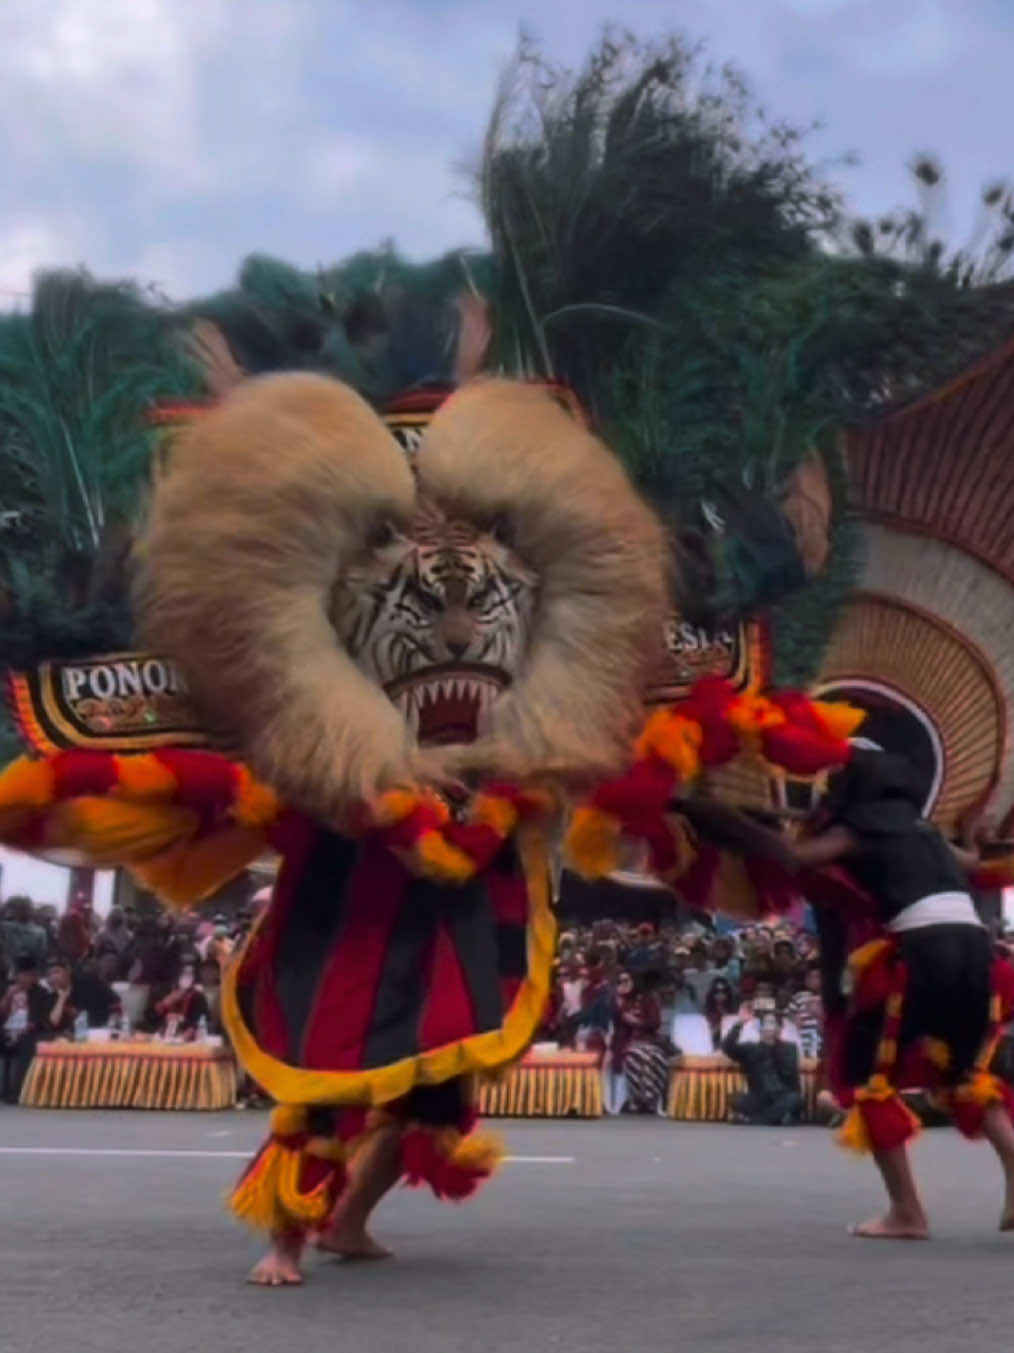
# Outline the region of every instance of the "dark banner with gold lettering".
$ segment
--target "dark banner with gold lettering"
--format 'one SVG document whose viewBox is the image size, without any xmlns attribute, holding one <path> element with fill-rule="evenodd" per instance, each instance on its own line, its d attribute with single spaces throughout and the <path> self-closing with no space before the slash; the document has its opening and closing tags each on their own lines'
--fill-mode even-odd
<svg viewBox="0 0 1014 1353">
<path fill-rule="evenodd" d="M 32 672 L 13 672 L 9 678 L 9 697 L 13 714 L 23 740 L 35 751 L 46 754 L 72 747 L 118 752 L 135 751 L 167 746 L 192 747 L 208 743 L 190 704 L 182 678 L 173 664 L 155 656 L 133 653 L 43 663 Z"/>
<path fill-rule="evenodd" d="M 646 702 L 649 706 L 670 703 L 687 697 L 695 681 L 704 676 L 720 676 L 728 680 L 739 690 L 752 686 L 763 687 L 769 682 L 769 651 L 766 626 L 759 620 L 710 629 L 689 624 L 674 613 L 667 623 L 665 633 L 665 657 L 649 686 Z"/>
</svg>

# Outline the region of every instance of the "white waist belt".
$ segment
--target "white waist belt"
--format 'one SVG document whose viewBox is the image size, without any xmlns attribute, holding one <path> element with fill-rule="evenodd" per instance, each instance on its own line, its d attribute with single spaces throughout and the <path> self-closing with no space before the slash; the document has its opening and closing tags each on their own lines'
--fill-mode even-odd
<svg viewBox="0 0 1014 1353">
<path fill-rule="evenodd" d="M 968 893 L 955 891 L 929 895 L 904 908 L 887 926 L 888 932 L 897 933 L 935 925 L 971 925 L 982 928 L 982 923 L 976 911 L 972 898 Z"/>
</svg>

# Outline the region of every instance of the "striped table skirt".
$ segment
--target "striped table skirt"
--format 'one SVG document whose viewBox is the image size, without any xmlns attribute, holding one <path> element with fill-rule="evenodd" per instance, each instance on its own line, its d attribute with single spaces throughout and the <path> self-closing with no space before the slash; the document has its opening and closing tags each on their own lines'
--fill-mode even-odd
<svg viewBox="0 0 1014 1353">
<path fill-rule="evenodd" d="M 737 1066 L 722 1054 L 711 1056 L 685 1056 L 673 1075 L 670 1086 L 668 1110 L 670 1118 L 688 1122 L 728 1122 L 732 1096 L 746 1090 L 745 1079 Z M 801 1083 L 804 1102 L 804 1121 L 813 1121 L 817 1089 L 817 1061 L 803 1060 L 801 1064 Z"/>
<path fill-rule="evenodd" d="M 554 1055 L 529 1054 L 500 1079 L 480 1085 L 478 1095 L 479 1113 L 488 1117 L 600 1117 L 603 1112 L 603 1087 L 598 1055 L 592 1053 L 567 1052 Z"/>
<path fill-rule="evenodd" d="M 237 1079 L 235 1059 L 227 1048 L 200 1044 L 176 1045 L 136 1042 L 40 1043 L 22 1090 L 20 1104 L 37 1108 L 125 1108 L 175 1110 L 219 1110 L 235 1107 Z"/>
</svg>

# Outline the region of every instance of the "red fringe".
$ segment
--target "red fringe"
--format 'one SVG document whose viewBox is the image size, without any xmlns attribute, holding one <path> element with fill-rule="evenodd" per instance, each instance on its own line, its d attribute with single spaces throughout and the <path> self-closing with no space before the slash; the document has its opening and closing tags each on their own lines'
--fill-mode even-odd
<svg viewBox="0 0 1014 1353">
<path fill-rule="evenodd" d="M 452 1201 L 462 1201 L 472 1195 L 491 1172 L 485 1169 L 466 1167 L 456 1164 L 441 1150 L 437 1133 L 425 1128 L 414 1127 L 407 1129 L 402 1138 L 402 1161 L 404 1181 L 409 1188 L 427 1184 L 436 1198 Z"/>
<path fill-rule="evenodd" d="M 887 1099 L 861 1099 L 857 1101 L 857 1106 L 863 1118 L 871 1147 L 877 1151 L 887 1151 L 903 1145 L 919 1132 L 919 1123 L 915 1116 L 896 1093 Z"/>
</svg>

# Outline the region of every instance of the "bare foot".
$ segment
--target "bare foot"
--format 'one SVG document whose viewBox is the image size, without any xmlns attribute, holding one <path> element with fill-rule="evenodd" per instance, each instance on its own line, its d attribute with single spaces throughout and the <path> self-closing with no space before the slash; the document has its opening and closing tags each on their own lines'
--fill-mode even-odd
<svg viewBox="0 0 1014 1353">
<path fill-rule="evenodd" d="M 927 1219 L 921 1214 L 905 1214 L 892 1209 L 882 1217 L 871 1219 L 859 1225 L 854 1225 L 849 1228 L 849 1234 L 855 1237 L 925 1241 L 929 1239 L 929 1231 Z"/>
<path fill-rule="evenodd" d="M 254 1285 L 271 1287 L 294 1286 L 302 1285 L 304 1280 L 299 1266 L 302 1248 L 302 1241 L 296 1238 L 273 1236 L 270 1250 L 255 1266 L 248 1277 L 248 1282 Z"/>
<path fill-rule="evenodd" d="M 335 1255 L 348 1262 L 365 1261 L 379 1261 L 393 1257 L 393 1252 L 379 1244 L 363 1229 L 356 1230 L 339 1226 L 322 1234 L 317 1238 L 316 1247 L 322 1253 Z"/>
</svg>

